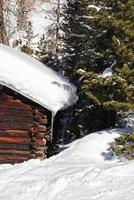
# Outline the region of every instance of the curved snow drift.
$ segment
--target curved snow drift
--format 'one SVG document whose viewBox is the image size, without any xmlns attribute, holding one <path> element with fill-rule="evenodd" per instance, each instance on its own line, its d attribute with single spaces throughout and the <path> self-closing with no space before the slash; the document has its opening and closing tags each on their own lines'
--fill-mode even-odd
<svg viewBox="0 0 134 200">
<path fill-rule="evenodd" d="M 108 150 L 109 144 L 114 141 L 114 138 L 118 137 L 122 133 L 126 134 L 129 130 L 121 129 L 110 129 L 108 130 L 104 130 L 100 132 L 93 133 L 82 138 L 64 147 L 69 147 L 57 155 L 43 161 L 37 160 L 30 160 L 26 162 L 20 164 L 10 165 L 8 164 L 0 165 L 0 199 L 3 200 L 29 200 L 73 200 L 134 200 L 134 161 L 126 161 L 122 162 L 112 156 Z"/>
<path fill-rule="evenodd" d="M 12 49 L 4 45 L 0 44 L 0 84 L 8 87 L 16 91 L 26 97 L 34 101 L 44 107 L 48 109 L 54 113 L 61 109 L 64 109 L 71 105 L 77 101 L 76 88 L 75 86 L 71 84 L 71 83 L 56 72 L 46 66 L 40 62 L 33 58 L 25 54 L 18 51 L 19 50 Z"/>
</svg>

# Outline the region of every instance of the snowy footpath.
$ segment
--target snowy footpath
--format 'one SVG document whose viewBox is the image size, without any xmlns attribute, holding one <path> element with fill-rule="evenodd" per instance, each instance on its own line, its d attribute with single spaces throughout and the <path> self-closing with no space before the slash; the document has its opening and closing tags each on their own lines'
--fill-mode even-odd
<svg viewBox="0 0 134 200">
<path fill-rule="evenodd" d="M 110 143 L 120 134 L 118 133 L 124 130 L 118 130 L 114 129 L 105 131 L 97 132 L 80 139 L 66 146 L 66 149 L 57 155 L 43 161 L 36 160 L 32 160 L 25 162 L 21 164 L 11 165 L 0 165 L 0 200 L 134 200 L 134 161 L 127 161 L 121 162 L 113 157 L 107 150 Z"/>
</svg>

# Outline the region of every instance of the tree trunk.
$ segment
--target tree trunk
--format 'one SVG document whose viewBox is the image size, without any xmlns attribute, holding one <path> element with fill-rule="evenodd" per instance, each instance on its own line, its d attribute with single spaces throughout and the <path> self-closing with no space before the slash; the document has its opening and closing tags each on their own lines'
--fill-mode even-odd
<svg viewBox="0 0 134 200">
<path fill-rule="evenodd" d="M 4 23 L 3 8 L 3 0 L 0 0 L 0 43 L 2 43 L 6 45 L 9 45 L 8 38 L 6 32 L 6 31 Z"/>
<path fill-rule="evenodd" d="M 60 24 L 60 2 L 61 4 L 60 0 L 58 0 L 57 4 L 56 17 L 57 18 L 56 21 L 57 21 L 56 24 L 56 51 L 57 65 L 57 69 L 59 66 L 59 38 Z"/>
</svg>

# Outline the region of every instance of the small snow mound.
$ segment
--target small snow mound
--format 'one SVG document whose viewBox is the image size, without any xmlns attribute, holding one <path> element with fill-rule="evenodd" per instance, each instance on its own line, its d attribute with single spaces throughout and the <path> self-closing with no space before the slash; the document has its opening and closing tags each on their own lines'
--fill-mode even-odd
<svg viewBox="0 0 134 200">
<path fill-rule="evenodd" d="M 118 137 L 120 132 L 122 131 L 118 130 L 103 130 L 105 131 L 96 132 L 88 135 L 72 143 L 69 148 L 62 153 L 62 154 L 63 155 L 59 154 L 59 158 L 64 160 L 64 159 L 69 162 L 72 160 L 77 162 L 78 161 L 85 162 L 89 162 L 104 163 L 105 161 L 110 162 L 112 161 L 115 162 L 115 159 L 113 159 L 113 155 L 108 150 L 110 143 L 112 143 L 116 137 Z"/>
<path fill-rule="evenodd" d="M 113 72 L 111 68 L 107 68 L 103 71 L 102 76 L 104 78 L 112 76 Z"/>
<path fill-rule="evenodd" d="M 101 8 L 97 6 L 93 5 L 89 5 L 88 8 L 93 8 L 97 10 L 97 12 L 100 11 Z"/>
</svg>

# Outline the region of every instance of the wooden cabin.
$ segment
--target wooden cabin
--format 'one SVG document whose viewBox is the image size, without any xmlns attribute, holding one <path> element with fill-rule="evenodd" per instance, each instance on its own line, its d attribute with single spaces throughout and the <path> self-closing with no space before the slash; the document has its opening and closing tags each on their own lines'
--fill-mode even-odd
<svg viewBox="0 0 134 200">
<path fill-rule="evenodd" d="M 55 114 L 60 110 L 65 109 L 71 105 L 76 102 L 77 98 L 76 91 L 76 87 L 69 83 L 70 82 L 56 72 L 46 66 L 35 59 L 30 57 L 29 56 L 14 49 L 8 47 L 4 45 L 0 44 L 0 163 L 19 163 L 27 160 L 33 158 L 38 158 L 43 159 L 47 157 L 47 149 L 48 145 L 52 139 L 52 135 L 53 119 Z"/>
<path fill-rule="evenodd" d="M 47 144 L 50 140 L 51 128 L 51 112 L 36 103 L 35 103 L 10 89 L 4 86 L 3 88 L 1 85 L 0 90 L 0 163 L 19 163 L 27 160 L 36 158 L 43 159 L 47 157 Z"/>
</svg>

